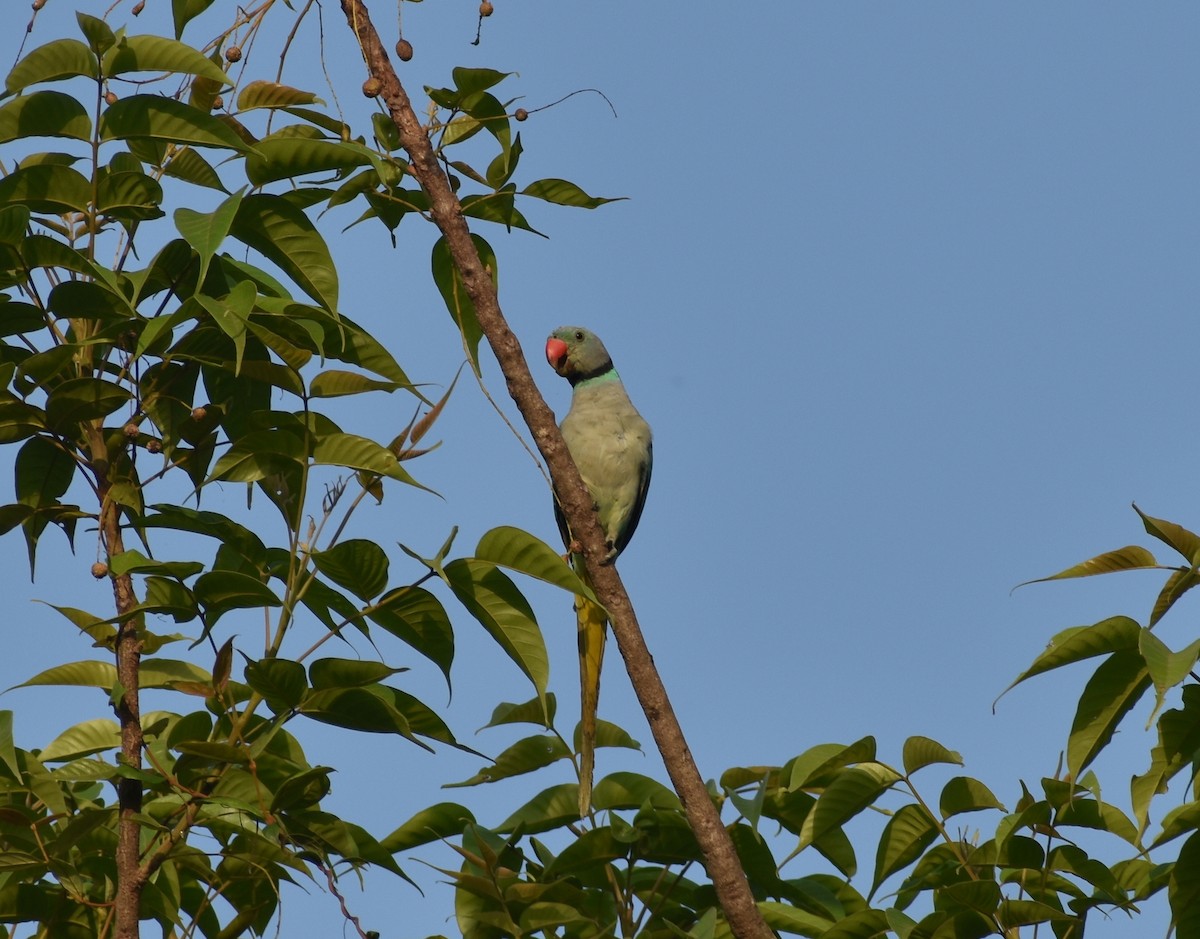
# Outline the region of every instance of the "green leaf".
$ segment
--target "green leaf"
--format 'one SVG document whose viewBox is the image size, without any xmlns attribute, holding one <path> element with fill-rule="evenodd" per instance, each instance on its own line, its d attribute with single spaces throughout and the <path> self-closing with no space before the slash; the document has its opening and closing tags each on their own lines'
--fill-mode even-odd
<svg viewBox="0 0 1200 939">
<path fill-rule="evenodd" d="M 101 117 L 100 134 L 102 141 L 147 138 L 201 147 L 209 147 L 243 152 L 249 149 L 242 139 L 222 121 L 199 109 L 172 99 L 154 95 L 135 95 L 119 100 L 107 107 Z"/>
<path fill-rule="evenodd" d="M 438 665 L 448 682 L 455 649 L 453 632 L 449 616 L 439 600 L 422 587 L 403 587 L 389 592 L 367 611 L 371 620 Z"/>
<path fill-rule="evenodd" d="M 923 767 L 933 764 L 946 763 L 963 766 L 962 756 L 957 752 L 950 750 L 931 738 L 920 736 L 912 736 L 905 741 L 902 759 L 906 774 L 910 775 Z"/>
<path fill-rule="evenodd" d="M 1174 549 L 1184 557 L 1192 567 L 1200 564 L 1200 537 L 1175 523 L 1149 516 L 1142 512 L 1135 504 L 1133 508 L 1141 518 L 1147 533 L 1158 539 Z"/>
<path fill-rule="evenodd" d="M 330 689 L 360 687 L 376 684 L 392 675 L 408 669 L 390 667 L 381 662 L 330 657 L 316 660 L 309 665 L 309 679 L 314 692 Z"/>
<path fill-rule="evenodd" d="M 108 622 L 88 612 L 74 608 L 47 604 L 66 618 L 82 632 L 90 637 L 97 647 L 111 648 L 111 641 L 116 633 L 115 628 Z"/>
<path fill-rule="evenodd" d="M 599 718 L 597 722 L 595 744 L 596 748 L 609 747 L 636 750 L 641 750 L 641 744 L 633 738 L 629 733 L 619 726 L 613 723 Z M 576 725 L 574 737 L 574 746 L 577 753 L 581 748 L 580 744 L 582 721 Z"/>
<path fill-rule="evenodd" d="M 446 564 L 444 570 L 447 582 L 458 598 L 532 682 L 540 699 L 544 700 L 549 674 L 549 661 L 542 635 L 529 604 L 510 579 L 492 564 L 472 559 L 461 558 Z"/>
<path fill-rule="evenodd" d="M 1087 798 L 1074 798 L 1058 810 L 1054 819 L 1055 828 L 1068 826 L 1088 828 L 1111 833 L 1138 848 L 1136 826 L 1124 813 L 1111 804 Z"/>
<path fill-rule="evenodd" d="M 1041 902 L 1030 900 L 1002 899 L 996 910 L 996 917 L 1004 930 L 1014 930 L 1019 926 L 1047 922 L 1059 922 L 1064 923 L 1074 921 L 1075 917 L 1065 911 Z M 1072 935 L 1072 930 L 1064 935 Z"/>
<path fill-rule="evenodd" d="M 842 769 L 825 788 L 819 797 L 816 804 L 805 820 L 800 832 L 800 847 L 809 845 L 827 833 L 841 826 L 874 802 L 876 798 L 901 778 L 894 770 L 884 764 L 875 762 L 862 762 L 855 766 Z"/>
<path fill-rule="evenodd" d="M 129 573 L 153 573 L 182 580 L 204 571 L 204 565 L 199 562 L 186 561 L 174 562 L 164 562 L 147 557 L 135 549 L 128 549 L 110 557 L 111 573 L 118 575 Z"/>
<path fill-rule="evenodd" d="M 936 822 L 925 808 L 916 804 L 906 804 L 896 811 L 885 827 L 879 842 L 871 891 L 872 895 L 887 878 L 917 860 L 937 837 L 938 829 Z"/>
<path fill-rule="evenodd" d="M 217 172 L 207 160 L 191 147 L 186 147 L 181 149 L 177 149 L 163 167 L 164 173 L 168 176 L 225 193 L 227 191 Z"/>
<path fill-rule="evenodd" d="M 98 60 L 86 44 L 74 39 L 59 39 L 35 49 L 19 62 L 6 77 L 5 88 L 9 94 L 15 93 L 34 83 L 60 80 L 77 76 L 96 77 L 98 72 Z"/>
<path fill-rule="evenodd" d="M 0 401 L 0 443 L 9 443 L 30 437 L 44 428 L 43 413 L 38 409 L 19 401 Z"/>
<path fill-rule="evenodd" d="M 526 723 L 542 726 L 548 729 L 552 727 L 556 709 L 556 696 L 552 693 L 548 693 L 545 700 L 546 707 L 544 710 L 542 700 L 536 697 L 525 702 L 517 704 L 504 702 L 496 706 L 488 723 L 484 725 L 484 729 L 503 725 Z"/>
<path fill-rule="evenodd" d="M 522 190 L 522 194 L 540 199 L 555 204 L 593 209 L 607 203 L 621 201 L 627 197 L 610 198 L 594 197 L 590 196 L 575 184 L 563 179 L 548 178 L 533 182 Z"/>
<path fill-rule="evenodd" d="M 486 171 L 486 179 L 482 181 L 496 190 L 507 186 L 518 165 L 523 148 L 519 132 L 510 146 L 495 157 L 489 165 Z"/>
<path fill-rule="evenodd" d="M 148 658 L 142 661 L 140 672 L 141 688 L 172 688 L 178 683 L 212 683 L 213 677 L 209 672 L 189 662 L 172 659 Z"/>
<path fill-rule="evenodd" d="M 274 263 L 311 297 L 330 312 L 336 314 L 338 302 L 338 282 L 336 270 L 329 250 L 323 238 L 303 212 L 288 200 L 280 196 L 259 193 L 243 198 L 231 230 L 235 237 Z"/>
<path fill-rule="evenodd" d="M 486 68 L 455 67 L 452 71 L 452 77 L 458 91 L 464 96 L 486 90 L 496 85 L 514 73 L 510 72 L 502 72 Z"/>
<path fill-rule="evenodd" d="M 281 108 L 307 104 L 320 104 L 324 103 L 315 94 L 285 85 L 262 80 L 255 80 L 245 85 L 239 93 L 236 102 L 237 111 L 242 112 L 262 108 Z"/>
<path fill-rule="evenodd" d="M 65 381 L 51 392 L 46 402 L 46 414 L 49 427 L 56 429 L 65 429 L 71 424 L 108 416 L 128 403 L 134 396 L 123 387 L 99 378 L 83 377 Z"/>
<path fill-rule="evenodd" d="M 981 781 L 968 777 L 960 776 L 950 779 L 943 788 L 939 802 L 939 809 L 943 819 L 968 812 L 990 809 L 1006 810 L 1003 805 Z"/>
<path fill-rule="evenodd" d="M 89 278 L 98 275 L 98 268 L 90 262 L 82 252 L 71 247 L 56 239 L 37 234 L 33 234 L 24 239 L 21 249 L 22 258 L 30 268 L 60 268 L 74 272 Z M 105 288 L 98 284 L 87 285 L 110 294 Z M 5 313 L 9 305 L 21 309 L 15 304 L 6 304 Z M 127 310 L 127 304 L 121 304 L 121 309 Z M 77 287 L 83 285 L 76 282 Z"/>
<path fill-rule="evenodd" d="M 358 366 L 406 387 L 411 387 L 407 377 L 390 353 L 372 335 L 344 316 L 337 316 L 336 320 L 330 320 L 322 324 L 325 329 L 325 346 L 330 356 L 340 361 Z"/>
<path fill-rule="evenodd" d="M 54 91 L 39 91 L 30 95 L 17 97 L 0 107 L 0 143 L 21 139 L 46 136 L 88 140 L 91 136 L 91 121 L 84 107 L 72 96 Z"/>
<path fill-rule="evenodd" d="M 98 17 L 89 15 L 80 10 L 75 12 L 75 20 L 79 25 L 79 30 L 83 35 L 92 51 L 101 56 L 117 42 L 117 35 L 108 24 Z"/>
<path fill-rule="evenodd" d="M 172 9 L 175 33 L 177 39 L 181 36 L 187 24 L 210 7 L 215 0 L 172 0 Z"/>
<path fill-rule="evenodd" d="M 247 363 L 244 358 L 247 335 L 247 327 L 257 294 L 255 286 L 251 281 L 239 281 L 224 297 L 216 298 L 198 294 L 195 299 L 205 310 L 220 329 L 232 341 L 234 349 L 233 373 L 240 375 L 243 371 L 243 366 L 247 365 L 247 374 L 292 390 L 299 384 L 289 375 L 292 380 L 272 381 L 279 376 L 273 372 L 279 367 L 256 358 Z"/>
<path fill-rule="evenodd" d="M 376 112 L 371 117 L 373 132 L 382 149 L 391 152 L 400 149 L 401 143 L 398 130 L 389 116 Z"/>
<path fill-rule="evenodd" d="M 101 61 L 103 77 L 109 78 L 134 72 L 163 72 L 196 75 L 224 85 L 233 85 L 232 79 L 206 56 L 189 45 L 166 37 L 154 35 L 122 36 L 104 55 Z"/>
<path fill-rule="evenodd" d="M 1101 554 L 1050 576 L 1024 582 L 1018 586 L 1063 579 L 1084 577 L 1121 571 L 1154 568 L 1158 566 L 1156 559 L 1148 550 L 1136 545 L 1131 545 L 1119 549 Z"/>
<path fill-rule="evenodd" d="M 0 180 L 0 205 L 22 204 L 37 212 L 59 215 L 72 211 L 87 213 L 91 199 L 91 185 L 82 174 L 68 166 L 53 164 L 42 164 L 20 168 Z"/>
<path fill-rule="evenodd" d="M 591 590 L 575 573 L 560 554 L 544 542 L 527 532 L 511 526 L 500 526 L 485 533 L 479 541 L 475 553 L 477 559 L 511 569 L 559 587 L 573 594 L 581 594 L 595 602 L 595 596 Z"/>
<path fill-rule="evenodd" d="M 379 842 L 388 851 L 394 854 L 438 840 L 461 834 L 467 826 L 475 824 L 475 819 L 469 808 L 453 802 L 441 802 L 421 810 Z"/>
<path fill-rule="evenodd" d="M 305 460 L 305 442 L 296 434 L 288 430 L 277 429 L 251 432 L 242 436 L 217 462 L 210 473 L 210 481 L 221 479 L 237 482 L 254 482 L 302 465 Z"/>
<path fill-rule="evenodd" d="M 578 783 L 557 785 L 544 790 L 519 808 L 494 830 L 501 832 L 510 832 L 519 829 L 526 835 L 539 833 L 579 822 Z"/>
<path fill-rule="evenodd" d="M 451 316 L 459 330 L 468 356 L 477 375 L 479 374 L 478 346 L 482 336 L 473 303 L 467 294 L 462 279 L 453 263 L 448 246 L 443 236 L 435 244 L 432 251 L 432 271 L 435 282 Z M 495 255 L 489 244 L 479 235 L 471 235 L 483 266 L 489 271 L 494 285 L 498 288 L 498 267 Z"/>
<path fill-rule="evenodd" d="M 309 688 L 304 666 L 294 660 L 275 658 L 266 658 L 256 661 L 248 662 L 245 668 L 245 680 L 252 689 L 263 696 L 270 708 L 277 714 L 292 710 L 299 705 Z"/>
<path fill-rule="evenodd" d="M 468 217 L 476 218 L 504 225 L 509 232 L 514 228 L 531 232 L 542 237 L 549 237 L 533 227 L 522 213 L 516 208 L 514 194 L 510 189 L 498 192 L 465 196 L 460 201 L 463 214 Z"/>
<path fill-rule="evenodd" d="M 1158 697 L 1158 708 L 1162 705 L 1165 694 L 1186 679 L 1200 657 L 1200 639 L 1194 642 L 1184 649 L 1177 653 L 1172 652 L 1166 644 L 1147 629 L 1142 631 L 1139 647 Z"/>
<path fill-rule="evenodd" d="M 593 807 L 599 810 L 608 809 L 636 809 L 648 804 L 656 808 L 679 811 L 682 807 L 677 795 L 661 783 L 645 775 L 629 772 L 616 772 L 608 775 L 599 780 L 594 788 L 592 799 Z M 576 805 L 576 816 L 578 816 L 578 805 Z"/>
<path fill-rule="evenodd" d="M 323 371 L 314 376 L 309 385 L 309 396 L 316 398 L 328 398 L 380 391 L 390 392 L 405 386 L 397 382 L 372 379 L 358 373 L 341 370 L 332 369 Z"/>
<path fill-rule="evenodd" d="M 116 722 L 110 719 L 94 719 L 79 723 L 64 731 L 37 756 L 43 762 L 60 762 L 120 747 L 120 731 Z"/>
<path fill-rule="evenodd" d="M 1149 846 L 1155 849 L 1180 836 L 1200 829 L 1200 801 L 1191 801 L 1172 809 L 1163 817 L 1162 830 Z"/>
<path fill-rule="evenodd" d="M 873 737 L 867 736 L 848 746 L 837 744 L 822 744 L 813 747 L 791 760 L 785 767 L 781 776 L 788 779 L 788 791 L 794 791 L 803 787 L 813 787 L 827 784 L 843 767 L 862 762 L 873 762 L 876 756 L 876 742 Z"/>
<path fill-rule="evenodd" d="M 69 453 L 46 437 L 37 436 L 28 440 L 20 449 L 15 460 L 14 473 L 16 485 L 16 497 L 19 503 L 35 508 L 53 505 L 66 493 L 75 475 L 76 463 Z"/>
<path fill-rule="evenodd" d="M 7 294 L 3 294 L 0 303 L 3 303 L 3 315 L 0 319 L 0 335 L 13 335 L 39 328 L 43 325 L 39 309 L 31 304 L 15 301 Z M 23 247 L 27 242 L 26 230 L 30 220 L 30 213 L 28 207 L 15 205 L 0 207 L 0 243 L 17 248 Z M 14 317 L 21 328 L 14 328 L 12 321 Z M 25 326 L 26 321 L 31 325 Z"/>
<path fill-rule="evenodd" d="M 342 433 L 324 433 L 317 440 L 313 452 L 313 463 L 336 466 L 373 473 L 423 488 L 403 469 L 395 454 L 389 449 L 369 439 L 355 435 Z"/>
<path fill-rule="evenodd" d="M 834 920 L 814 914 L 789 904 L 775 901 L 758 901 L 756 904 L 766 923 L 771 929 L 806 936 L 825 936 L 835 924 Z"/>
<path fill-rule="evenodd" d="M 151 575 L 145 579 L 145 601 L 138 606 L 139 610 L 169 615 L 178 623 L 187 622 L 199 616 L 200 612 L 192 591 L 174 578 Z"/>
<path fill-rule="evenodd" d="M 347 142 L 308 138 L 282 132 L 277 136 L 266 137 L 255 143 L 253 151 L 247 156 L 245 165 L 248 180 L 256 186 L 283 179 L 289 179 L 314 173 L 336 171 L 340 172 L 371 163 L 362 145 Z"/>
<path fill-rule="evenodd" d="M 349 590 L 365 602 L 383 592 L 387 584 L 389 564 L 387 556 L 376 543 L 363 539 L 342 541 L 327 551 L 312 551 L 311 556 L 318 571 L 340 586 Z"/>
<path fill-rule="evenodd" d="M 330 774 L 335 771 L 330 767 L 313 767 L 289 777 L 278 786 L 270 806 L 272 812 L 301 809 L 315 805 L 331 791 Z"/>
<path fill-rule="evenodd" d="M 249 763 L 251 758 L 248 748 L 220 742 L 192 740 L 194 741 L 181 741 L 174 744 L 174 748 L 181 753 L 197 757 L 208 763 L 216 764 L 227 763 L 238 765 L 245 765 Z"/>
<path fill-rule="evenodd" d="M 107 689 L 113 688 L 117 682 L 117 672 L 113 663 L 97 661 L 78 661 L 55 666 L 45 670 L 13 687 L 52 686 L 77 686 Z"/>
<path fill-rule="evenodd" d="M 369 733 L 395 733 L 428 750 L 428 746 L 416 738 L 406 716 L 396 707 L 389 689 L 379 684 L 365 687 L 335 688 L 310 692 L 300 706 L 299 712 L 313 719 L 336 726 Z"/>
<path fill-rule="evenodd" d="M 1152 684 L 1143 656 L 1136 650 L 1116 651 L 1099 667 L 1089 680 L 1079 700 L 1067 746 L 1067 767 L 1076 780 L 1110 741 L 1120 722 Z"/>
<path fill-rule="evenodd" d="M 200 534 L 216 539 L 226 546 L 234 548 L 240 555 L 256 566 L 265 565 L 266 549 L 261 540 L 250 530 L 220 513 L 196 510 L 183 506 L 159 503 L 148 506 L 155 511 L 139 521 L 143 528 L 159 528 Z"/>
<path fill-rule="evenodd" d="M 551 735 L 535 735 L 519 740 L 504 750 L 495 760 L 493 765 L 487 766 L 468 779 L 455 783 L 445 784 L 445 788 L 472 786 L 496 781 L 536 771 L 557 761 L 570 758 L 571 752 L 559 737 Z"/>
<path fill-rule="evenodd" d="M 178 208 L 173 216 L 177 230 L 200 257 L 200 267 L 197 282 L 204 283 L 212 259 L 230 231 L 242 200 L 241 190 L 224 200 L 212 213 L 202 213 L 186 208 Z"/>
<path fill-rule="evenodd" d="M 872 909 L 861 909 L 840 919 L 830 928 L 819 934 L 822 939 L 871 939 L 885 935 L 888 928 L 888 919 L 883 911 Z"/>
<path fill-rule="evenodd" d="M 13 778 L 20 778 L 21 772 L 14 743 L 13 728 L 13 712 L 9 710 L 0 710 L 0 762 L 6 767 Z"/>
<path fill-rule="evenodd" d="M 192 589 L 198 602 L 205 608 L 207 625 L 210 629 L 220 616 L 233 609 L 253 609 L 282 606 L 281 602 L 267 585 L 255 577 L 243 573 L 231 571 L 210 571 L 198 577 Z"/>
<path fill-rule="evenodd" d="M 1138 648 L 1142 629 L 1137 622 L 1126 616 L 1116 616 L 1086 627 L 1072 627 L 1061 631 L 1055 635 L 1045 649 L 1028 669 L 1023 672 L 1005 689 L 1005 693 L 1020 683 L 1036 675 L 1089 658 Z"/>
<path fill-rule="evenodd" d="M 126 300 L 118 294 L 95 281 L 67 280 L 57 284 L 52 288 L 47 305 L 51 312 L 62 318 L 99 320 L 107 323 L 116 320 L 126 321 L 132 313 Z M 22 371 L 28 371 L 35 356 L 23 363 Z M 65 346 L 51 351 L 56 353 Z"/>
<path fill-rule="evenodd" d="M 1200 582 L 1200 570 L 1194 567 L 1178 569 L 1172 572 L 1164 584 L 1157 597 L 1147 624 L 1149 628 L 1153 628 L 1169 610 L 1180 597 Z"/>
</svg>

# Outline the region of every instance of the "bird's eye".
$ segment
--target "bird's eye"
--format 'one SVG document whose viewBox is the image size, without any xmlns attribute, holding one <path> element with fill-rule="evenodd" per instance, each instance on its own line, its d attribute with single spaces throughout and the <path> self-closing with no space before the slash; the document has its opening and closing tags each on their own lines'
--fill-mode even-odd
<svg viewBox="0 0 1200 939">
<path fill-rule="evenodd" d="M 577 330 L 575 334 L 575 338 L 577 341 L 581 341 L 584 339 L 584 335 L 581 330 Z"/>
</svg>

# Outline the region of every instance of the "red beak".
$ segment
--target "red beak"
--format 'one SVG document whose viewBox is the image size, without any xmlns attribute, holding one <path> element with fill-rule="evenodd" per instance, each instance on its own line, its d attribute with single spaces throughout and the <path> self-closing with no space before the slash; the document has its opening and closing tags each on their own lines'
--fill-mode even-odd
<svg viewBox="0 0 1200 939">
<path fill-rule="evenodd" d="M 566 343 L 560 339 L 551 336 L 547 341 L 545 350 L 547 361 L 555 371 L 561 374 L 564 367 L 566 366 L 568 354 L 568 347 Z"/>
</svg>

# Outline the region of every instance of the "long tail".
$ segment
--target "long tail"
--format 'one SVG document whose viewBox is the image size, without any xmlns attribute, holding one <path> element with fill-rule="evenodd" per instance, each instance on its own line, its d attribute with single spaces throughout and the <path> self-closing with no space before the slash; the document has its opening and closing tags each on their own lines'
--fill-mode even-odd
<svg viewBox="0 0 1200 939">
<path fill-rule="evenodd" d="M 587 816 L 590 810 L 593 778 L 601 668 L 607 633 L 607 617 L 603 608 L 582 596 L 575 596 L 577 619 L 581 691 L 581 722 L 579 807 L 581 818 Z"/>
</svg>

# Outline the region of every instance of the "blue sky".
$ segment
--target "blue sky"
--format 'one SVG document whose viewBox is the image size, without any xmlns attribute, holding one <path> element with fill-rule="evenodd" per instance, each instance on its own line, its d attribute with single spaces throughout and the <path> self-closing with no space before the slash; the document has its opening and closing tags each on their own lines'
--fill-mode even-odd
<svg viewBox="0 0 1200 939">
<path fill-rule="evenodd" d="M 601 335 L 656 438 L 653 489 L 636 539 L 621 559 L 621 570 L 702 773 L 713 778 L 732 765 L 778 764 L 815 744 L 876 735 L 882 759 L 897 762 L 904 737 L 924 733 L 963 753 L 967 769 L 1012 806 L 1020 785 L 1053 773 L 1087 669 L 1053 674 L 993 701 L 1060 629 L 1124 612 L 1144 622 L 1160 580 L 1151 574 L 1010 589 L 1107 549 L 1148 541 L 1129 503 L 1192 527 L 1200 524 L 1191 467 L 1199 455 L 1188 403 L 1200 334 L 1195 256 L 1200 239 L 1195 45 L 1200 9 L 1188 3 L 631 4 L 499 0 L 476 48 L 474 4 L 404 4 L 404 27 L 416 56 L 399 70 L 410 91 L 446 83 L 455 64 L 519 71 L 500 88 L 531 109 L 587 87 L 606 95 L 579 94 L 519 125 L 526 148 L 517 180 L 564 176 L 593 194 L 630 198 L 591 212 L 529 205 L 529 220 L 551 238 L 481 229 L 499 254 L 501 302 L 552 407 L 565 414 L 569 389 L 541 360 L 545 335 L 558 324 L 585 324 Z M 474 384 L 462 381 L 439 427 L 445 444 L 412 470 L 445 500 L 397 489 L 354 530 L 388 548 L 396 576 L 415 575 L 396 541 L 430 554 L 456 524 L 462 554 L 491 526 L 517 524 L 553 543 L 556 535 L 546 483 Z M 377 224 L 341 231 L 358 209 L 323 223 L 342 273 L 342 312 L 378 331 L 414 380 L 448 384 L 463 354 L 428 274 L 432 228 L 408 219 L 394 249 Z M 476 772 L 479 760 L 306 725 L 297 729 L 312 761 L 339 766 L 330 806 L 384 834 L 427 803 L 465 800 L 484 823 L 497 822 L 537 789 L 565 780 L 565 771 L 477 790 L 439 789 Z M 50 533 L 30 586 L 20 536 L 0 540 L 13 636 L 0 676 L 5 688 L 56 662 L 93 654 L 66 624 L 31 598 L 105 610 L 111 596 L 87 574 L 94 548 L 82 533 L 73 559 Z M 521 674 L 464 614 L 447 720 L 462 740 L 494 754 L 512 739 L 497 731 L 474 736 L 496 702 L 530 697 Z M 397 937 L 453 932 L 451 892 L 419 863 L 405 863 L 427 894 L 374 875 L 349 903 L 367 926 Z M 74 721 L 104 713 L 98 696 L 18 690 L 0 703 L 16 710 L 18 743 L 34 747 Z M 569 599 L 531 584 L 563 712 L 576 707 L 574 633 Z M 1098 771 L 1108 799 L 1127 808 L 1127 778 L 1146 767 L 1148 706 L 1136 712 Z M 326 57 L 342 106 L 362 117 L 361 68 L 335 4 L 326 5 Z M 653 747 L 614 648 L 609 651 L 600 711 Z M 345 429 L 387 441 L 411 416 L 401 396 L 339 411 Z M 341 929 L 335 902 L 315 891 L 284 914 L 284 934 L 317 937 Z M 109 4 L 51 0 L 25 48 L 72 32 L 75 6 L 99 15 Z M 385 646 L 391 664 L 414 666 L 404 687 L 440 708 L 446 691 L 436 670 Z M 1158 633 L 1175 650 L 1193 640 L 1195 605 L 1184 601 Z M 309 45 L 284 77 L 331 100 Z M 604 752 L 598 767 L 662 774 L 657 756 Z M 152 3 L 136 22 L 122 3 L 110 20 L 146 32 L 164 20 L 167 4 Z M 221 25 L 229 5 L 220 1 L 187 35 L 206 37 Z M 515 420 L 490 354 L 484 354 L 486 387 Z M 386 40 L 395 40 L 394 8 L 370 4 Z M 236 487 L 204 497 L 234 513 L 245 497 Z M 21 30 L 0 39 L 0 61 L 13 62 Z M 818 863 L 802 855 L 784 871 L 799 876 Z M 859 866 L 869 868 L 874 847 L 865 828 Z M 222 621 L 251 642 L 259 626 Z M 1165 899 L 1141 926 L 1165 924 Z M 274 70 L 274 46 L 251 68 Z M 1120 917 L 1094 935 L 1124 935 Z"/>
</svg>

